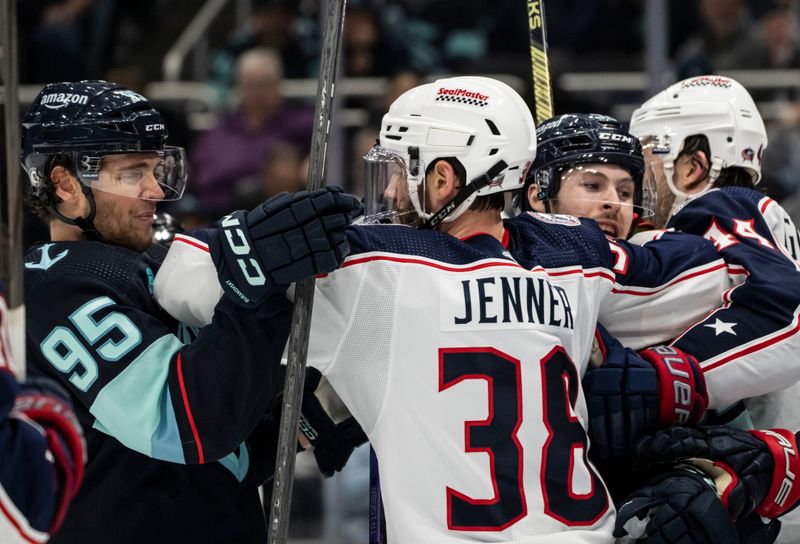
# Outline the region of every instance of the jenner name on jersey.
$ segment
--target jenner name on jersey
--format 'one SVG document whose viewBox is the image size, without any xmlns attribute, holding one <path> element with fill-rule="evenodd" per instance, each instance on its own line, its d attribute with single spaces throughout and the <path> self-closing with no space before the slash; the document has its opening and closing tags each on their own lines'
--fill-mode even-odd
<svg viewBox="0 0 800 544">
<path fill-rule="evenodd" d="M 474 278 L 461 281 L 463 296 L 463 310 L 454 317 L 454 325 L 502 323 L 532 323 L 574 329 L 574 322 L 570 301 L 565 289 L 554 285 L 542 278 L 494 276 L 496 277 Z"/>
</svg>

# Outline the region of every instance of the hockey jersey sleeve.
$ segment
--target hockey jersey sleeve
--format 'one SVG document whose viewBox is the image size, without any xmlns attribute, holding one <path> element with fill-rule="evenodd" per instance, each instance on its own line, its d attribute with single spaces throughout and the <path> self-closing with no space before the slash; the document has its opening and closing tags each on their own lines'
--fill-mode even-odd
<svg viewBox="0 0 800 544">
<path fill-rule="evenodd" d="M 614 261 L 615 284 L 600 309 L 599 322 L 625 346 L 637 350 L 670 341 L 688 327 L 722 304 L 722 294 L 730 285 L 727 266 L 711 242 L 700 237 L 674 232 L 661 232 L 656 241 L 640 246 L 621 240 L 609 241 Z"/>
<path fill-rule="evenodd" d="M 139 255 L 116 255 L 126 251 L 103 244 L 77 246 L 38 247 L 29 254 L 34 268 L 39 265 L 47 270 L 29 270 L 26 276 L 29 366 L 60 381 L 79 403 L 78 414 L 83 423 L 118 439 L 124 446 L 154 458 L 179 463 L 203 463 L 229 457 L 258 425 L 281 384 L 279 362 L 288 334 L 292 306 L 282 293 L 273 295 L 259 312 L 242 308 L 225 297 L 214 301 L 211 323 L 197 332 L 197 338 L 187 344 L 179 336 L 181 325 L 159 307 L 152 294 L 154 273 L 159 264 L 142 260 Z M 48 251 L 64 257 L 54 263 L 38 253 Z M 191 284 L 193 271 L 190 267 L 180 281 Z M 201 240 L 194 240 L 197 251 L 208 251 Z M 78 254 L 78 248 L 88 246 L 88 253 Z M 104 263 L 92 269 L 91 262 Z"/>
<path fill-rule="evenodd" d="M 34 403 L 27 403 L 33 410 L 26 411 L 18 402 L 22 397 L 20 386 L 11 369 L 11 355 L 6 334 L 6 305 L 2 295 L 3 287 L 0 283 L 0 461 L 0 541 L 10 544 L 46 542 L 59 525 L 82 480 L 85 446 L 77 423 L 67 401 L 46 394 L 37 396 Z M 67 442 L 75 448 L 60 448 Z"/>
<path fill-rule="evenodd" d="M 743 188 L 726 188 L 712 191 L 688 203 L 669 223 L 669 227 L 703 236 L 712 241 L 731 269 L 745 280 L 725 292 L 723 304 L 712 313 L 687 330 L 675 340 L 674 345 L 696 356 L 701 363 L 709 390 L 710 407 L 721 410 L 739 400 L 763 394 L 787 387 L 800 379 L 800 319 L 800 267 L 794 257 L 797 252 L 797 231 L 787 214 L 777 203 L 755 191 Z"/>
</svg>

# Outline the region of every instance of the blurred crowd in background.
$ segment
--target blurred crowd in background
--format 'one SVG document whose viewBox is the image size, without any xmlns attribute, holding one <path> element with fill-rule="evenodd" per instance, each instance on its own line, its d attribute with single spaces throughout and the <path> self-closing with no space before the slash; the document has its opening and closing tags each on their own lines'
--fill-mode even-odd
<svg viewBox="0 0 800 544">
<path fill-rule="evenodd" d="M 250 208 L 272 194 L 304 188 L 314 119 L 313 97 L 286 96 L 283 91 L 292 80 L 315 78 L 319 70 L 320 13 L 318 0 L 252 0 L 245 25 L 231 15 L 235 2 L 230 2 L 208 31 L 207 76 L 199 78 L 182 74 L 182 78 L 209 86 L 205 117 L 192 116 L 192 101 L 174 97 L 161 103 L 148 89 L 163 78 L 162 64 L 166 53 L 203 4 L 195 0 L 18 0 L 20 76 L 24 85 L 79 79 L 108 79 L 144 93 L 166 114 L 171 144 L 185 146 L 190 157 L 189 193 L 169 210 L 188 228 L 201 226 L 236 208 Z M 374 142 L 387 105 L 404 91 L 429 78 L 446 74 L 503 74 L 532 102 L 526 2 L 517 0 L 348 0 L 343 37 L 342 78 L 386 78 L 381 95 L 350 93 L 341 102 L 334 151 L 341 167 L 327 180 L 357 194 L 361 191 L 362 156 Z M 668 49 L 674 81 L 696 75 L 742 70 L 800 69 L 800 2 L 796 0 L 668 0 Z M 562 87 L 560 74 L 595 72 L 645 72 L 645 0 L 551 0 L 545 3 L 556 113 L 594 112 L 620 116 L 620 102 L 636 105 L 647 98 L 647 91 L 584 91 Z M 765 189 L 800 220 L 800 75 L 796 85 L 768 85 L 750 89 L 768 123 L 769 146 L 764 156 Z M 47 236 L 46 231 L 32 219 L 26 221 L 26 243 Z M 319 500 L 319 485 L 312 480 L 304 500 Z M 314 518 L 314 507 L 297 513 Z"/>
</svg>

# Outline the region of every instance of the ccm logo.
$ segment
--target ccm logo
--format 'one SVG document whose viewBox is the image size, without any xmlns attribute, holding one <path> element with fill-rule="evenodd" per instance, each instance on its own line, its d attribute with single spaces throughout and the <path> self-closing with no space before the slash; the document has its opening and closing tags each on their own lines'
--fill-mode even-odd
<svg viewBox="0 0 800 544">
<path fill-rule="evenodd" d="M 240 226 L 240 221 L 229 214 L 222 219 L 221 225 L 224 229 L 226 239 L 232 252 L 238 256 L 237 263 L 248 283 L 253 286 L 263 286 L 266 282 L 265 274 L 256 260 L 250 257 L 244 257 L 250 254 L 251 248 Z"/>
<path fill-rule="evenodd" d="M 147 124 L 149 125 L 145 125 L 145 131 L 161 131 L 165 130 L 165 125 L 163 124 Z"/>
<path fill-rule="evenodd" d="M 622 134 L 614 133 L 606 133 L 602 132 L 598 134 L 598 135 L 601 140 L 606 140 L 622 142 L 628 144 L 633 142 L 633 138 Z"/>
</svg>

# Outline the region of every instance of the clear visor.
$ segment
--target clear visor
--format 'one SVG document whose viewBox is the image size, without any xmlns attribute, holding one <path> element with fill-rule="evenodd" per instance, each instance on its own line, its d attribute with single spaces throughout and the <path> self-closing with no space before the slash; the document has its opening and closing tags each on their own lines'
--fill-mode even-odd
<svg viewBox="0 0 800 544">
<path fill-rule="evenodd" d="M 655 211 L 656 196 L 655 179 L 651 168 L 645 167 L 642 183 L 642 198 L 640 203 L 636 201 L 636 183 L 632 176 L 625 170 L 621 168 L 610 170 L 606 168 L 596 168 L 591 165 L 576 165 L 570 167 L 562 173 L 558 197 L 550 200 L 559 203 L 559 212 L 574 215 L 582 215 L 566 211 L 573 207 L 569 203 L 592 203 L 612 207 L 627 208 L 640 219 L 652 216 Z"/>
<path fill-rule="evenodd" d="M 408 168 L 403 158 L 399 155 L 376 144 L 364 157 L 366 164 L 365 193 L 364 206 L 365 214 L 360 223 L 369 224 L 402 224 L 418 226 L 423 222 L 416 211 L 409 193 Z"/>
<path fill-rule="evenodd" d="M 167 146 L 163 150 L 130 152 L 125 153 L 81 152 L 74 158 L 79 180 L 92 189 L 143 200 L 170 201 L 180 199 L 186 186 L 187 174 L 187 162 L 184 148 Z"/>
</svg>

